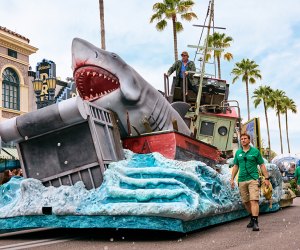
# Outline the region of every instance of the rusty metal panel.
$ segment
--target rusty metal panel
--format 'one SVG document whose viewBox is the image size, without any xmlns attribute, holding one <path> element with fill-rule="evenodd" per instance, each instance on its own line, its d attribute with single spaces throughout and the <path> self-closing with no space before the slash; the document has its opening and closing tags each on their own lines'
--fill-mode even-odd
<svg viewBox="0 0 300 250">
<path fill-rule="evenodd" d="M 35 178 L 40 180 L 47 186 L 73 185 L 78 181 L 83 181 L 87 189 L 99 187 L 103 180 L 103 174 L 110 162 L 116 161 L 124 159 L 124 155 L 118 128 L 116 124 L 114 115 L 109 111 L 85 101 L 83 103 L 84 108 L 80 107 L 80 119 L 76 118 L 73 119 L 72 115 L 67 115 L 66 107 L 69 109 L 76 110 L 72 105 L 78 105 L 77 102 L 71 102 L 67 105 L 63 105 L 58 108 L 46 109 L 55 112 L 48 112 L 50 122 L 55 123 L 57 117 L 62 114 L 68 122 L 61 123 L 59 118 L 58 124 L 47 124 L 47 130 L 39 129 L 35 130 L 30 126 L 26 125 L 26 121 L 34 121 L 35 127 L 39 127 L 39 113 L 41 116 L 42 122 L 41 126 L 45 124 L 46 117 L 43 112 L 35 113 L 30 118 L 30 113 L 26 114 L 26 117 L 21 119 L 19 124 L 22 124 L 22 136 L 26 135 L 30 136 L 20 140 L 17 145 L 24 174 L 27 178 Z"/>
<path fill-rule="evenodd" d="M 23 156 L 23 163 L 27 177 L 41 179 L 51 176 L 85 165 L 92 163 L 97 161 L 97 155 L 96 155 L 89 127 L 87 122 L 78 124 L 47 134 L 42 135 L 19 143 L 20 151 Z"/>
</svg>

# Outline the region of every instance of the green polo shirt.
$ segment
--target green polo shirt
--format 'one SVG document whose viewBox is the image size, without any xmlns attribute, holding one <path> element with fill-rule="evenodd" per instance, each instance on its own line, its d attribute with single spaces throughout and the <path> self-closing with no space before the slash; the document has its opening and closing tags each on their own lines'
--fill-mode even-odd
<svg viewBox="0 0 300 250">
<path fill-rule="evenodd" d="M 300 166 L 297 166 L 296 171 L 295 169 L 294 177 L 298 178 L 297 179 L 297 185 L 300 185 Z"/>
<path fill-rule="evenodd" d="M 264 163 L 264 161 L 259 150 L 254 147 L 249 146 L 251 147 L 250 148 L 247 152 L 244 152 L 242 148 L 238 149 L 235 155 L 234 162 L 234 164 L 238 166 L 239 168 L 238 182 L 240 182 L 252 180 L 257 180 L 259 176 L 257 165 L 260 165 Z"/>
</svg>

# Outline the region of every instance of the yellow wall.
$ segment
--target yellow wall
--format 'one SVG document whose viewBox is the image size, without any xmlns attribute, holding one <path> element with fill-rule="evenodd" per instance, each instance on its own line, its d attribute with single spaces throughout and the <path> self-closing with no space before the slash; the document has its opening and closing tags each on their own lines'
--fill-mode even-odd
<svg viewBox="0 0 300 250">
<path fill-rule="evenodd" d="M 22 36 L 16 33 L 0 27 L 0 92 L 0 121 L 8 119 L 28 112 L 34 109 L 35 102 L 33 90 L 31 80 L 28 76 L 29 56 L 37 51 L 37 49 L 29 44 L 29 40 Z M 4 70 L 9 67 L 12 68 L 17 74 L 19 78 L 20 84 L 20 110 L 7 109 L 2 106 L 2 74 Z M 17 58 L 12 57 L 8 56 L 7 51 L 8 48 L 15 50 L 17 53 Z"/>
</svg>

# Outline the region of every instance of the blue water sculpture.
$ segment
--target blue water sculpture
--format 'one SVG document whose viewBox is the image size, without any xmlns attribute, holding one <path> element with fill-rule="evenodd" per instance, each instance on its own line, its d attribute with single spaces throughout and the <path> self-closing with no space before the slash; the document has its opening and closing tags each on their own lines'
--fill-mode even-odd
<svg viewBox="0 0 300 250">
<path fill-rule="evenodd" d="M 247 212 L 243 208 L 240 198 L 238 188 L 231 189 L 230 184 L 231 173 L 228 165 L 222 165 L 219 173 L 200 161 L 191 161 L 185 162 L 167 159 L 158 153 L 144 154 L 135 154 L 130 151 L 125 150 L 126 160 L 111 163 L 105 172 L 103 184 L 98 189 L 87 190 L 82 182 L 78 182 L 73 186 L 45 187 L 39 180 L 33 179 L 13 178 L 7 183 L 0 187 L 0 232 L 19 229 L 40 227 L 105 228 L 134 228 L 153 229 L 186 232 L 246 216 Z M 278 167 L 272 163 L 267 166 L 275 192 L 273 194 L 273 205 L 271 209 L 262 197 L 260 201 L 264 211 L 275 211 L 279 209 L 278 203 L 280 198 L 281 182 L 277 178 Z M 45 207 L 51 208 L 51 214 L 43 214 Z"/>
</svg>

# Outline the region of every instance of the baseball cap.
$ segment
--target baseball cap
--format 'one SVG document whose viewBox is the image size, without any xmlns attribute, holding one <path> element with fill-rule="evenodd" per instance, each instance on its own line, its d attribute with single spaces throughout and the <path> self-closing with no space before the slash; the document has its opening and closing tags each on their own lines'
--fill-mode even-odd
<svg viewBox="0 0 300 250">
<path fill-rule="evenodd" d="M 181 53 L 181 57 L 183 55 L 189 56 L 188 52 L 184 51 Z"/>
</svg>

